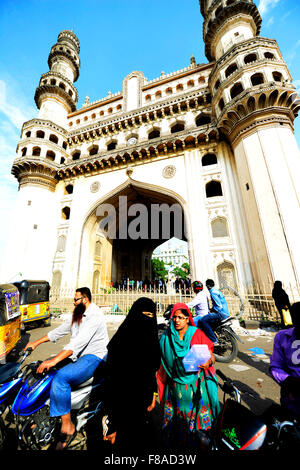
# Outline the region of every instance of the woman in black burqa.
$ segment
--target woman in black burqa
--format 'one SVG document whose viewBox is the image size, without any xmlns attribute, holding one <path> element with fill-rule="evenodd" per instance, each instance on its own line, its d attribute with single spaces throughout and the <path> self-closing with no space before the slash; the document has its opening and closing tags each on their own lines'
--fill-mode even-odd
<svg viewBox="0 0 300 470">
<path fill-rule="evenodd" d="M 160 366 L 160 351 L 157 328 L 156 305 L 151 299 L 143 297 L 134 302 L 126 318 L 108 344 L 108 351 L 106 364 L 105 393 L 105 403 L 109 420 L 108 434 L 104 439 L 110 441 L 118 449 L 132 449 L 139 450 L 151 447 L 156 444 L 153 440 L 156 434 L 148 423 L 151 422 L 150 413 L 155 406 L 157 391 L 156 373 Z"/>
<path fill-rule="evenodd" d="M 282 287 L 282 282 L 280 281 L 275 281 L 274 284 L 272 292 L 272 296 L 274 300 L 276 306 L 280 315 L 282 328 L 286 327 L 284 321 L 283 316 L 282 309 L 290 309 L 291 306 L 290 303 L 288 295 Z"/>
</svg>

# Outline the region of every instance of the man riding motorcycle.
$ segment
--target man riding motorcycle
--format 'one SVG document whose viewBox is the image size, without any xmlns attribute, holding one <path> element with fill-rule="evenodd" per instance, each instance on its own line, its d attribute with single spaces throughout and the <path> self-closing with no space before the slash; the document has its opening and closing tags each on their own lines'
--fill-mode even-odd
<svg viewBox="0 0 300 470">
<path fill-rule="evenodd" d="M 97 367 L 104 359 L 107 353 L 107 346 L 109 339 L 103 312 L 96 304 L 92 303 L 90 288 L 84 287 L 76 290 L 74 297 L 74 308 L 72 317 L 40 339 L 27 344 L 25 349 L 30 348 L 34 349 L 40 344 L 50 341 L 55 342 L 62 337 L 70 333 L 71 337 L 70 341 L 62 350 L 59 354 L 52 359 L 42 362 L 37 370 L 38 374 L 48 370 L 62 361 L 68 359 L 68 364 L 57 371 L 51 384 L 50 399 L 50 416 L 61 416 L 62 422 L 60 437 L 56 450 L 62 450 L 68 446 L 74 438 L 76 434 L 75 427 L 71 420 L 71 386 L 80 384 L 92 377 Z"/>
</svg>

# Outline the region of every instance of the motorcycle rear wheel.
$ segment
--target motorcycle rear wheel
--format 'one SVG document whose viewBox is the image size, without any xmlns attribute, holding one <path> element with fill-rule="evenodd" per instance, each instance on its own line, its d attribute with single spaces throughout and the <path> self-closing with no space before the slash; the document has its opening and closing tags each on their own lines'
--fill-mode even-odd
<svg viewBox="0 0 300 470">
<path fill-rule="evenodd" d="M 229 363 L 233 361 L 236 357 L 238 352 L 238 347 L 236 339 L 225 329 L 222 329 L 218 331 L 214 331 L 218 341 L 219 345 L 214 347 L 214 354 L 216 361 L 224 363 Z"/>
</svg>

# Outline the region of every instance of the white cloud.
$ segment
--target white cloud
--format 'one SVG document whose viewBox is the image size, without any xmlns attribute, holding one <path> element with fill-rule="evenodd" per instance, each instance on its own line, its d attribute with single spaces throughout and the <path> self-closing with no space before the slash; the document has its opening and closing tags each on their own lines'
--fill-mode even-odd
<svg viewBox="0 0 300 470">
<path fill-rule="evenodd" d="M 260 0 L 259 5 L 258 3 L 258 8 L 262 16 L 266 15 L 269 11 L 269 10 L 273 8 L 278 4 L 280 0 Z"/>
<path fill-rule="evenodd" d="M 2 258 L 8 234 L 9 222 L 12 216 L 18 192 L 18 182 L 11 173 L 11 168 L 13 161 L 16 157 L 16 149 L 20 136 L 20 131 L 24 122 L 33 118 L 36 114 L 36 110 L 31 106 L 27 104 L 27 97 L 25 97 L 15 81 L 8 76 L 4 79 L 0 79 L 0 218 L 1 222 L 0 241 L 0 259 Z"/>
</svg>

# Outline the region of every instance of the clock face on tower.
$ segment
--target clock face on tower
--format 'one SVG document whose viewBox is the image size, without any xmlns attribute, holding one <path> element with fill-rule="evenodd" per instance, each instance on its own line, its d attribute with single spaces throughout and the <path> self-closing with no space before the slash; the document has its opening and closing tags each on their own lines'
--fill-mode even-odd
<svg viewBox="0 0 300 470">
<path fill-rule="evenodd" d="M 128 145 L 133 145 L 137 143 L 137 139 L 134 137 L 132 137 L 128 139 L 128 142 L 127 140 Z"/>
</svg>

